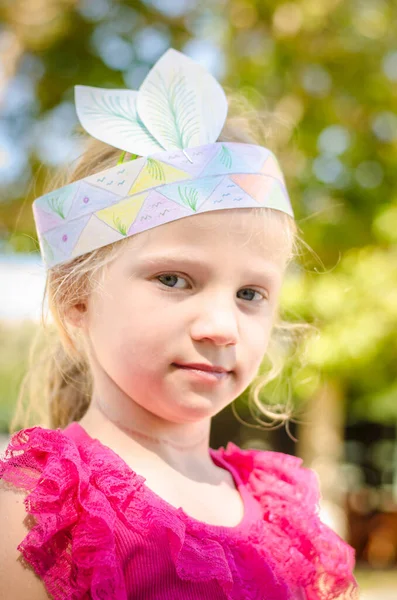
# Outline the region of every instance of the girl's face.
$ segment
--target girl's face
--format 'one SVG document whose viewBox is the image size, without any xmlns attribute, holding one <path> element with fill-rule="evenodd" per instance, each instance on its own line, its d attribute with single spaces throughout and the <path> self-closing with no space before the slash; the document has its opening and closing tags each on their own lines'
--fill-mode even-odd
<svg viewBox="0 0 397 600">
<path fill-rule="evenodd" d="M 290 249 L 282 225 L 274 219 L 258 217 L 253 210 L 238 209 L 200 214 L 174 221 L 132 237 L 124 243 L 123 250 L 105 270 L 103 282 L 90 296 L 83 325 L 93 359 L 94 383 L 99 394 L 97 381 L 107 379 L 106 401 L 111 403 L 113 394 L 122 394 L 158 417 L 176 423 L 192 422 L 214 415 L 235 399 L 249 384 L 255 376 L 267 348 L 285 267 Z M 175 365 L 201 363 L 223 367 L 229 372 L 221 377 L 204 378 L 193 371 Z"/>
</svg>

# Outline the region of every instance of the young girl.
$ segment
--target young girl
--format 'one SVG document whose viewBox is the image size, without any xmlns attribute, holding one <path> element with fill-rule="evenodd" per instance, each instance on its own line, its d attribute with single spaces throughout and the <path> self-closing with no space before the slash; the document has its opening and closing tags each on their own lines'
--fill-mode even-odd
<svg viewBox="0 0 397 600">
<path fill-rule="evenodd" d="M 319 492 L 316 476 L 295 457 L 273 452 L 243 450 L 231 443 L 217 450 L 209 449 L 210 419 L 240 395 L 255 377 L 269 345 L 278 316 L 278 299 L 285 270 L 295 251 L 297 232 L 281 172 L 270 150 L 248 143 L 216 142 L 226 117 L 225 97 L 218 83 L 202 68 L 171 49 L 155 65 L 138 92 L 77 87 L 76 108 L 84 129 L 107 144 L 93 145 L 80 162 L 68 185 L 35 201 L 34 213 L 44 260 L 49 269 L 47 285 L 49 305 L 62 342 L 49 371 L 47 387 L 52 427 L 28 427 L 14 434 L 0 464 L 1 598 L 9 599 L 194 600 L 325 600 L 357 598 L 353 549 L 321 522 L 318 515 Z M 126 161 L 125 151 L 142 157 Z"/>
</svg>

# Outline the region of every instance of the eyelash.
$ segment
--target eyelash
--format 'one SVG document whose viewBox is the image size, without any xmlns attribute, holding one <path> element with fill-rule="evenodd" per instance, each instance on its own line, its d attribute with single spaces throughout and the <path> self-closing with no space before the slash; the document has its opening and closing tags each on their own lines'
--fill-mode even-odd
<svg viewBox="0 0 397 600">
<path fill-rule="evenodd" d="M 186 281 L 186 278 L 180 276 L 180 275 L 170 272 L 172 273 L 164 273 L 156 277 L 157 280 L 160 280 L 160 277 L 174 276 L 180 279 L 185 279 Z M 261 295 L 262 297 L 263 298 L 259 301 L 261 302 L 268 299 L 267 295 L 263 294 L 257 290 L 256 290 L 252 288 L 242 288 L 244 289 L 252 291 L 257 293 Z M 175 286 L 169 286 L 165 284 L 162 284 L 172 289 Z M 252 300 L 248 302 L 253 302 Z M 164 283 L 162 282 L 160 281 L 160 283 Z M 180 289 L 182 288 L 178 288 L 176 289 Z"/>
</svg>

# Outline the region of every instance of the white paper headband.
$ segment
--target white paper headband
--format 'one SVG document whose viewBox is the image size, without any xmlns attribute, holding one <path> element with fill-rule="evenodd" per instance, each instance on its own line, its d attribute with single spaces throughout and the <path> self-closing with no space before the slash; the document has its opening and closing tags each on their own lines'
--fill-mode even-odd
<svg viewBox="0 0 397 600">
<path fill-rule="evenodd" d="M 216 142 L 226 119 L 227 101 L 221 86 L 205 69 L 177 51 L 170 49 L 157 62 L 147 76 L 138 92 L 129 90 L 112 90 L 80 86 L 75 87 L 76 113 L 84 129 L 94 137 L 115 147 L 142 157 L 89 176 L 36 199 L 33 204 L 33 211 L 44 262 L 49 268 L 134 234 L 174 220 L 204 212 L 232 208 L 269 207 L 294 216 L 281 170 L 275 157 L 268 148 L 249 144 Z"/>
</svg>

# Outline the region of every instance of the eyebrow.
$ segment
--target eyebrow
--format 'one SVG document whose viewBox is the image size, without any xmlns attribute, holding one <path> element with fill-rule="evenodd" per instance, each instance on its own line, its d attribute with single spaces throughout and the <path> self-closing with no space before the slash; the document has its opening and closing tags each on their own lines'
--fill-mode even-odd
<svg viewBox="0 0 397 600">
<path fill-rule="evenodd" d="M 166 263 L 172 265 L 180 265 L 181 263 L 204 270 L 207 272 L 210 271 L 210 266 L 196 256 L 198 255 L 190 254 L 182 250 L 181 250 L 179 254 L 148 255 L 139 260 L 141 265 L 154 267 L 161 264 Z M 244 271 L 244 276 L 250 276 L 254 278 L 262 278 L 265 276 L 275 277 L 279 276 L 279 270 L 273 262 L 269 260 L 264 262 L 263 267 L 259 266 L 253 267 L 252 263 L 248 263 L 247 267 Z"/>
</svg>

